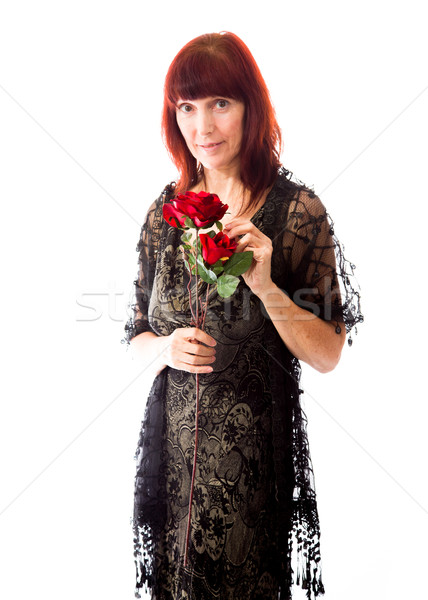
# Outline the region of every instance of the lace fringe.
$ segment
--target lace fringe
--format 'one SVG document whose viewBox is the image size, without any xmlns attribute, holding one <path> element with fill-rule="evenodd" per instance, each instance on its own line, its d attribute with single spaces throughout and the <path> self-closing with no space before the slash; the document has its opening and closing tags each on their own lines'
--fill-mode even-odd
<svg viewBox="0 0 428 600">
<path fill-rule="evenodd" d="M 306 597 L 310 600 L 312 596 L 317 597 L 325 593 L 324 587 L 322 581 L 322 575 L 319 538 L 315 537 L 310 543 L 301 534 L 297 533 L 297 558 L 296 575 L 294 581 L 295 585 L 299 586 L 306 591 Z"/>
<path fill-rule="evenodd" d="M 136 570 L 136 575 L 135 598 L 141 598 L 140 590 L 143 588 L 146 593 L 151 589 L 155 582 L 154 577 L 154 563 L 153 542 L 152 537 L 148 530 L 144 532 L 142 528 L 136 524 L 135 520 L 133 520 L 134 538 L 134 559 Z"/>
</svg>

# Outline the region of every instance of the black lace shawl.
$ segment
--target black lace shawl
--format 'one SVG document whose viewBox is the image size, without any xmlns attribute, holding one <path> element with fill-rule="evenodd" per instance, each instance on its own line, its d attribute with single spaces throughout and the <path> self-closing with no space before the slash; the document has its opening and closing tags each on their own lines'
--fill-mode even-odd
<svg viewBox="0 0 428 600">
<path fill-rule="evenodd" d="M 360 308 L 360 296 L 354 276 L 354 266 L 344 258 L 343 248 L 336 237 L 332 221 L 318 197 L 300 182 L 292 181 L 290 172 L 281 168 L 265 203 L 252 220 L 273 241 L 272 280 L 300 306 L 323 319 L 334 322 L 338 333 L 344 326 L 348 334 L 355 325 L 363 320 Z M 320 533 L 313 474 L 306 431 L 306 418 L 301 408 L 299 397 L 300 364 L 283 343 L 260 303 L 255 308 L 263 313 L 263 346 L 268 359 L 266 365 L 270 385 L 272 408 L 272 438 L 275 481 L 275 493 L 278 509 L 278 530 L 280 534 L 280 598 L 284 600 L 291 597 L 292 582 L 306 589 L 308 598 L 324 593 L 321 575 L 319 538 Z M 139 255 L 139 272 L 135 284 L 136 302 L 130 306 L 130 318 L 126 325 L 124 342 L 128 343 L 137 335 L 145 331 L 153 331 L 160 335 L 169 335 L 176 327 L 189 325 L 189 314 L 177 285 L 182 277 L 179 255 L 170 251 L 179 245 L 178 232 L 166 224 L 162 217 L 162 204 L 174 196 L 174 184 L 169 184 L 148 211 L 137 248 Z M 154 549 L 166 521 L 166 486 L 162 463 L 162 442 L 165 430 L 164 388 L 168 369 L 164 369 L 156 378 L 148 399 L 137 452 L 134 524 L 137 573 L 137 592 L 144 585 L 157 589 L 154 561 Z M 164 264 L 169 265 L 159 288 L 154 295 L 154 283 Z M 290 566 L 293 551 L 297 556 L 297 565 Z M 246 287 L 243 280 L 237 290 L 238 296 Z M 168 299 L 163 308 L 161 297 Z"/>
</svg>

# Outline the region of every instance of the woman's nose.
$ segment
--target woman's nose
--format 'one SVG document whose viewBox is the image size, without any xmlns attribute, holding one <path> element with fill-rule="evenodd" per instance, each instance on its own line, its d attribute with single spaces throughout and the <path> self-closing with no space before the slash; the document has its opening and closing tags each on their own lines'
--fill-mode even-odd
<svg viewBox="0 0 428 600">
<path fill-rule="evenodd" d="M 214 122 L 213 117 L 211 111 L 207 110 L 208 111 L 200 111 L 198 118 L 198 133 L 201 137 L 205 137 L 209 135 L 213 132 L 214 128 Z"/>
</svg>

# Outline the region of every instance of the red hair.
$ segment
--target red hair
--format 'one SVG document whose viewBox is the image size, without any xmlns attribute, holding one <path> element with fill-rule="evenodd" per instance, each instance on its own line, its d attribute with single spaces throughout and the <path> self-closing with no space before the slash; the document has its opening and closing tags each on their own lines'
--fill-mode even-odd
<svg viewBox="0 0 428 600">
<path fill-rule="evenodd" d="M 182 48 L 171 63 L 165 80 L 162 125 L 162 132 L 165 145 L 180 175 L 176 191 L 182 192 L 196 185 L 203 174 L 203 165 L 198 166 L 196 160 L 190 152 L 180 131 L 176 119 L 176 104 L 179 99 L 191 100 L 213 96 L 223 96 L 243 101 L 245 105 L 243 136 L 241 147 L 241 179 L 244 185 L 250 192 L 250 207 L 256 203 L 259 197 L 273 182 L 280 166 L 281 132 L 277 123 L 274 110 L 266 84 L 250 51 L 240 38 L 229 32 L 205 34 L 192 40 Z"/>
</svg>

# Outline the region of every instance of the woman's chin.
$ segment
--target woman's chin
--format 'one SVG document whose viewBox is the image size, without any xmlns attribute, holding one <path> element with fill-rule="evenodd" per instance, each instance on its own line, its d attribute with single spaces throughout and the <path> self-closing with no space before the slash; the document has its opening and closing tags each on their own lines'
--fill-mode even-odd
<svg viewBox="0 0 428 600">
<path fill-rule="evenodd" d="M 239 174 L 239 162 L 235 159 L 230 160 L 225 158 L 217 157 L 210 157 L 210 158 L 198 156 L 198 161 L 203 165 L 204 170 L 211 171 L 230 171 L 236 168 Z"/>
</svg>

